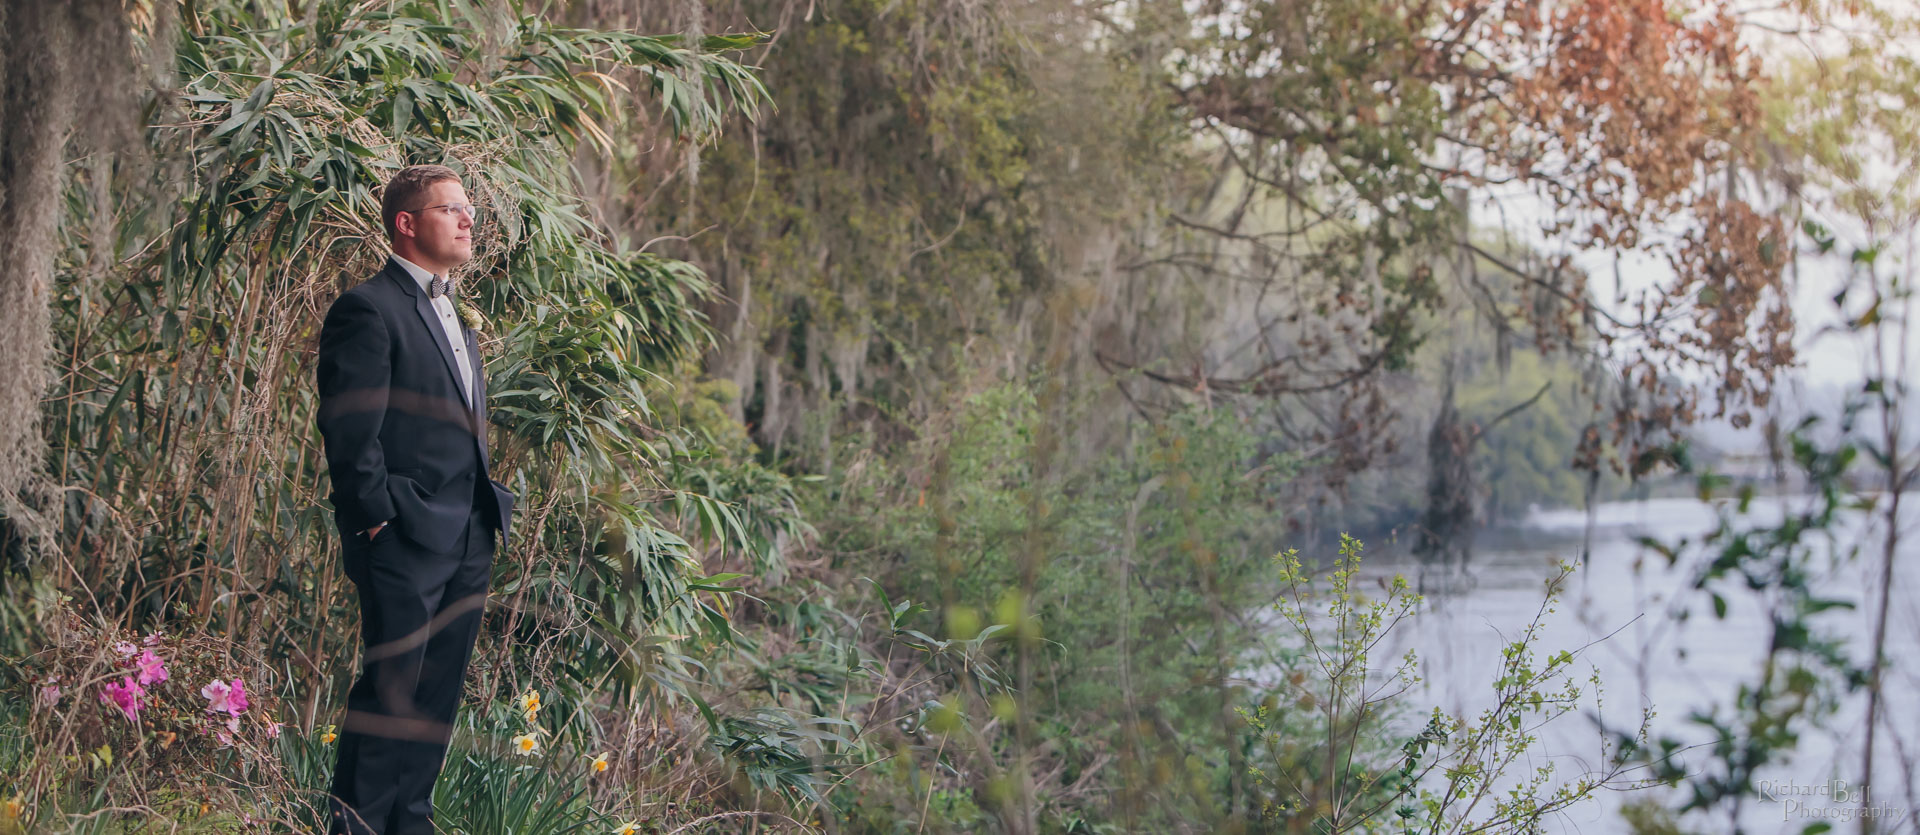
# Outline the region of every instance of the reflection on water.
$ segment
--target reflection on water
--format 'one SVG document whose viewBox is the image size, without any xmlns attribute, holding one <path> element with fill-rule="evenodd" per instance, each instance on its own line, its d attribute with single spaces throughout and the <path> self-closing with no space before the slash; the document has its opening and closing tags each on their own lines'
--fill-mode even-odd
<svg viewBox="0 0 1920 835">
<path fill-rule="evenodd" d="M 1679 567 L 1669 568 L 1664 557 L 1635 543 L 1643 534 L 1674 545 L 1684 538 L 1695 543 L 1716 524 L 1712 506 L 1693 500 L 1658 500 L 1598 506 L 1588 565 L 1574 573 L 1556 612 L 1546 615 L 1536 658 L 1599 641 L 1582 658 L 1597 669 L 1604 686 L 1604 715 L 1613 727 L 1632 728 L 1644 706 L 1657 709 L 1651 736 L 1700 741 L 1706 737 L 1685 720 L 1692 712 L 1730 703 L 1741 683 L 1757 680 L 1769 633 L 1765 613 L 1750 591 L 1729 591 L 1726 618 L 1716 620 L 1706 594 L 1689 592 L 1693 568 L 1703 554 L 1696 547 L 1683 552 Z M 1502 644 L 1515 638 L 1541 607 L 1545 581 L 1562 558 L 1578 566 L 1588 515 L 1582 511 L 1535 512 L 1523 525 L 1484 536 L 1469 567 L 1474 578 L 1454 593 L 1429 593 L 1425 610 L 1390 636 L 1374 658 L 1397 658 L 1411 647 L 1423 661 L 1424 683 L 1408 694 L 1411 703 L 1474 718 L 1490 705 Z M 1913 771 L 1920 760 L 1920 613 L 1914 554 L 1920 547 L 1920 509 L 1902 526 L 1911 538 L 1898 555 L 1887 651 L 1891 662 L 1883 711 L 1889 719 L 1879 733 L 1872 801 L 1912 809 L 1917 787 Z M 1815 807 L 1857 806 L 1805 793 L 1838 779 L 1855 789 L 1861 784 L 1865 696 L 1851 696 L 1826 729 L 1806 733 L 1792 761 L 1761 774 L 1782 789 L 1777 801 L 1751 800 L 1740 821 L 1751 832 L 1797 832 L 1819 819 L 1801 816 Z M 1827 612 L 1816 623 L 1847 639 L 1855 659 L 1865 658 L 1877 598 L 1879 551 L 1864 547 L 1856 559 L 1819 560 L 1816 584 L 1821 596 L 1851 600 L 1858 608 Z M 1589 707 L 1541 730 L 1538 751 L 1555 762 L 1557 778 L 1569 782 L 1604 762 Z M 1552 831 L 1601 833 L 1628 832 L 1617 811 L 1629 797 L 1605 792 L 1601 798 L 1548 823 Z M 1362 575 L 1369 589 L 1375 577 L 1419 573 L 1403 548 L 1369 545 Z M 1780 519 L 1779 500 L 1756 500 L 1750 519 L 1756 525 Z M 1844 545 L 1872 534 L 1863 518 L 1851 518 L 1837 536 Z M 1691 819 L 1698 832 L 1729 829 L 1726 817 Z M 1910 814 L 1881 832 L 1915 832 L 1915 818 Z M 1920 508 L 1920 495 L 1903 500 L 1903 509 Z M 1520 763 L 1515 772 L 1530 772 L 1542 762 Z M 1857 824 L 1845 823 L 1833 831 L 1855 831 Z M 1672 616 L 1682 610 L 1692 614 L 1682 622 Z"/>
</svg>

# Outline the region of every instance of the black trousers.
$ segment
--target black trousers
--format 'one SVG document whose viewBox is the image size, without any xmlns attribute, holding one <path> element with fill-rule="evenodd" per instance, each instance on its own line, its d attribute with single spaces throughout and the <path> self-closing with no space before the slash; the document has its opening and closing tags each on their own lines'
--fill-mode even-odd
<svg viewBox="0 0 1920 835">
<path fill-rule="evenodd" d="M 402 536 L 391 523 L 367 543 L 363 533 L 348 535 L 343 546 L 346 572 L 357 588 L 362 612 L 363 657 L 360 676 L 349 692 L 329 804 L 329 832 L 338 835 L 433 835 L 431 791 L 443 764 L 484 607 L 494 552 L 494 527 L 477 502 L 464 530 L 448 553 L 432 553 Z"/>
</svg>

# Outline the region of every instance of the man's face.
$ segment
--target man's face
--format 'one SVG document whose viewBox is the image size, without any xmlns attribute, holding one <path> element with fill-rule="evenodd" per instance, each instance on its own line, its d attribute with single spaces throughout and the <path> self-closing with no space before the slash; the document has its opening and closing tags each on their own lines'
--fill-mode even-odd
<svg viewBox="0 0 1920 835">
<path fill-rule="evenodd" d="M 395 221 L 401 236 L 411 235 L 414 250 L 422 257 L 421 266 L 442 272 L 471 259 L 473 219 L 462 212 L 447 208 L 454 205 L 465 206 L 469 201 L 463 187 L 458 181 L 448 180 L 433 183 L 424 194 L 419 211 L 402 213 Z"/>
</svg>

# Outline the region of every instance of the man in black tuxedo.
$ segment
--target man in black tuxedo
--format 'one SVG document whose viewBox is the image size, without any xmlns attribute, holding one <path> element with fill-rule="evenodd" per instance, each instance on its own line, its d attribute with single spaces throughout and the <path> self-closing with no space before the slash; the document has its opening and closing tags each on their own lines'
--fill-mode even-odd
<svg viewBox="0 0 1920 835">
<path fill-rule="evenodd" d="M 337 298 L 325 317 L 318 352 L 319 424 L 334 490 L 332 497 L 346 573 L 359 590 L 364 648 L 361 673 L 349 694 L 329 804 L 331 833 L 433 834 L 431 792 L 445 756 L 488 589 L 496 528 L 505 542 L 515 496 L 489 476 L 484 380 L 475 334 L 460 323 L 450 271 L 471 258 L 475 214 L 456 172 L 441 166 L 412 166 L 396 174 L 383 191 L 383 219 L 393 253 L 382 271 Z"/>
</svg>

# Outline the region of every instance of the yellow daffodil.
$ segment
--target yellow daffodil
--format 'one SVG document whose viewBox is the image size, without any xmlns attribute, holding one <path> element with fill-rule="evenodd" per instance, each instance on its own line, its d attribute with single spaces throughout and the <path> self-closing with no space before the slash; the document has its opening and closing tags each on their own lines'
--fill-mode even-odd
<svg viewBox="0 0 1920 835">
<path fill-rule="evenodd" d="M 631 822 L 627 822 L 615 831 L 615 835 L 637 835 L 639 831 L 638 824 Z"/>
<path fill-rule="evenodd" d="M 539 744 L 537 737 L 531 733 L 515 736 L 511 741 L 515 749 L 522 755 L 531 755 L 537 751 Z"/>
<path fill-rule="evenodd" d="M 537 712 L 541 706 L 541 700 L 537 691 L 530 690 L 520 698 L 520 703 L 523 710 L 529 712 Z"/>
<path fill-rule="evenodd" d="M 591 772 L 595 774 L 605 772 L 609 767 L 608 755 L 604 752 L 594 757 L 590 765 Z"/>
<path fill-rule="evenodd" d="M 0 819 L 11 821 L 17 821 L 21 816 L 24 810 L 24 802 L 17 794 L 14 798 L 8 798 L 0 808 Z"/>
<path fill-rule="evenodd" d="M 337 737 L 334 725 L 328 725 L 321 736 L 321 740 L 323 744 L 330 744 L 336 741 Z"/>
</svg>

